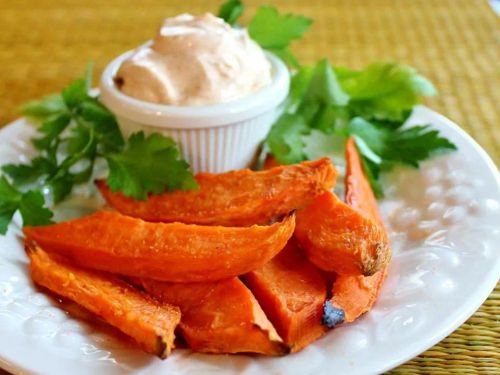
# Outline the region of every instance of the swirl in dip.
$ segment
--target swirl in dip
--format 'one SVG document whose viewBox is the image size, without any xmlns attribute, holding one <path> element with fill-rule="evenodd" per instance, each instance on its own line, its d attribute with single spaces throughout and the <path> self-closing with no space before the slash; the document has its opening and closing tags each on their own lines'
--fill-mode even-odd
<svg viewBox="0 0 500 375">
<path fill-rule="evenodd" d="M 187 14 L 165 19 L 159 33 L 151 43 L 137 48 L 133 55 L 122 63 L 115 76 L 116 85 L 124 94 L 147 102 L 180 106 L 193 106 L 227 102 L 248 95 L 271 82 L 271 67 L 262 50 L 249 36 L 246 30 L 233 28 L 219 18 L 208 13 L 201 16 L 194 16 Z"/>
</svg>

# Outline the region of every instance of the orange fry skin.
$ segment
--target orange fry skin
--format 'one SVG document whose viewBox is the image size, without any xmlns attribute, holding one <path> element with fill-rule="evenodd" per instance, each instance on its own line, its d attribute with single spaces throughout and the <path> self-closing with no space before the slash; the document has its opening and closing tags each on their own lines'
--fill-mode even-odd
<svg viewBox="0 0 500 375">
<path fill-rule="evenodd" d="M 266 314 L 292 352 L 297 352 L 323 335 L 328 329 L 321 324 L 323 305 L 327 296 L 327 284 L 320 271 L 311 264 L 299 248 L 295 240 L 291 239 L 285 248 L 274 258 L 262 267 L 243 276 L 244 281 L 249 287 L 261 305 Z"/>
<path fill-rule="evenodd" d="M 340 275 L 362 275 L 369 276 L 382 269 L 389 260 L 390 253 L 387 235 L 383 229 L 373 220 L 350 207 L 337 198 L 332 192 L 326 192 L 305 208 L 297 212 L 297 222 L 295 235 L 299 242 L 305 250 L 309 260 L 319 268 L 328 271 L 333 271 Z"/>
<path fill-rule="evenodd" d="M 255 172 L 247 169 L 218 174 L 200 173 L 195 176 L 199 186 L 199 190 L 169 192 L 159 195 L 151 195 L 146 201 L 139 201 L 129 198 L 118 192 L 112 192 L 103 180 L 95 182 L 107 203 L 117 210 L 127 215 L 154 222 L 181 222 L 189 224 L 236 226 L 244 226 L 267 223 L 272 219 L 289 213 L 294 210 L 305 206 L 323 192 L 331 188 L 335 183 L 337 172 L 327 157 L 319 160 L 284 166 L 280 166 L 264 171 Z"/>
<path fill-rule="evenodd" d="M 162 302 L 179 306 L 182 312 L 180 331 L 191 349 L 198 352 L 217 353 L 257 353 L 267 355 L 280 355 L 288 352 L 288 348 L 283 342 L 272 325 L 267 318 L 255 298 L 247 287 L 237 278 L 213 282 L 184 284 L 161 282 L 143 279 L 138 282 L 150 294 Z"/>
<path fill-rule="evenodd" d="M 27 248 L 27 253 L 30 259 L 31 277 L 35 283 L 44 287 L 59 295 L 67 298 L 77 303 L 134 339 L 145 351 L 156 355 L 163 359 L 169 355 L 174 345 L 174 331 L 180 320 L 181 316 L 178 308 L 168 304 L 160 304 L 145 294 L 138 291 L 122 281 L 112 276 L 80 269 L 57 257 L 50 256 L 38 247 L 30 244 Z"/>
<path fill-rule="evenodd" d="M 379 211 L 377 201 L 364 172 L 360 157 L 355 145 L 354 139 L 350 138 L 347 142 L 345 147 L 346 153 L 346 166 L 345 189 L 346 195 L 345 200 L 348 205 L 373 219 L 382 227 L 384 227 L 384 223 Z"/>
<path fill-rule="evenodd" d="M 40 245 L 48 252 L 57 253 L 75 263 L 86 268 L 95 269 L 132 277 L 145 277 L 164 281 L 191 282 L 210 281 L 228 278 L 240 275 L 261 267 L 283 248 L 293 233 L 295 225 L 295 218 L 293 214 L 274 224 L 267 226 L 235 227 L 218 227 L 190 225 L 179 223 L 151 223 L 135 218 L 125 216 L 117 212 L 101 211 L 94 214 L 74 220 L 46 226 L 23 228 L 26 237 Z"/>
<path fill-rule="evenodd" d="M 371 276 L 348 276 L 342 275 L 337 277 L 332 287 L 332 295 L 331 302 L 333 306 L 344 311 L 345 317 L 345 322 L 352 322 L 372 308 L 377 299 L 386 276 L 387 272 L 387 268 L 385 268 Z"/>
</svg>

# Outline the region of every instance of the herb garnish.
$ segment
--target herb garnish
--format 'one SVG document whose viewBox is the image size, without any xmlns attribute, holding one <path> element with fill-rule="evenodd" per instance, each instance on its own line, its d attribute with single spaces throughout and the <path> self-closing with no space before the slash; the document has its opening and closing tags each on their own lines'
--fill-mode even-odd
<svg viewBox="0 0 500 375">
<path fill-rule="evenodd" d="M 40 124 L 38 129 L 39 136 L 31 141 L 39 153 L 27 164 L 9 164 L 2 167 L 4 174 L 9 177 L 10 181 L 3 175 L 0 179 L 0 233 L 5 234 L 9 223 L 17 209 L 21 214 L 24 225 L 42 225 L 50 223 L 52 212 L 47 208 L 64 200 L 71 192 L 75 185 L 88 183 L 94 172 L 94 167 L 98 159 L 105 159 L 109 171 L 107 181 L 112 191 L 122 191 L 124 195 L 139 199 L 146 199 L 149 193 L 159 193 L 178 189 L 185 190 L 196 188 L 197 184 L 187 163 L 180 158 L 178 147 L 172 139 L 158 134 L 146 136 L 141 132 L 132 135 L 125 141 L 119 129 L 114 115 L 93 96 L 88 93 L 91 86 L 90 72 L 86 77 L 73 82 L 59 94 L 49 96 L 41 100 L 28 103 L 21 108 L 21 113 Z"/>
<path fill-rule="evenodd" d="M 339 146 L 343 151 L 343 141 L 352 135 L 363 158 L 365 169 L 373 189 L 379 198 L 384 195 L 379 178 L 381 172 L 388 171 L 398 164 L 404 164 L 418 168 L 420 162 L 436 154 L 456 149 L 455 145 L 427 125 L 404 128 L 402 126 L 416 104 L 420 102 L 422 96 L 435 94 L 435 90 L 431 83 L 412 68 L 392 63 L 379 63 L 373 64 L 360 71 L 354 71 L 343 68 L 333 69 L 326 60 L 322 60 L 313 67 L 304 66 L 294 74 L 289 95 L 286 104 L 285 111 L 273 126 L 266 140 L 266 144 L 273 156 L 280 162 L 286 164 L 295 163 L 309 159 L 304 147 L 313 148 L 315 144 L 323 149 L 324 155 L 339 154 Z M 332 145 L 330 149 L 324 149 L 325 145 Z M 325 137 L 331 140 L 324 140 L 319 137 Z"/>
</svg>

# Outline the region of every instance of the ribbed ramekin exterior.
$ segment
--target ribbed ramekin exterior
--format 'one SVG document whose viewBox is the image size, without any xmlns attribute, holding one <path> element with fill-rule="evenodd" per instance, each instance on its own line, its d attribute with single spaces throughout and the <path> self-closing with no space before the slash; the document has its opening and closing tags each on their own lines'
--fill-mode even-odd
<svg viewBox="0 0 500 375">
<path fill-rule="evenodd" d="M 273 109 L 248 120 L 222 126 L 196 129 L 175 129 L 146 126 L 128 119 L 117 117 L 120 127 L 125 136 L 138 131 L 143 131 L 147 134 L 155 132 L 169 136 L 177 142 L 181 150 L 183 158 L 191 165 L 193 172 L 208 172 L 217 173 L 250 167 L 255 158 L 261 143 L 265 138 L 277 116 L 277 110 Z"/>
</svg>

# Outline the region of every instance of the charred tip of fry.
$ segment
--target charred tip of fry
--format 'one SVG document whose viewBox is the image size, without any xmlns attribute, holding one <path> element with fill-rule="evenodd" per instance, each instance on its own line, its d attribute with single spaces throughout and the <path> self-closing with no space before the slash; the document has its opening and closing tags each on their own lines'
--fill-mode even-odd
<svg viewBox="0 0 500 375">
<path fill-rule="evenodd" d="M 40 248 L 38 244 L 33 240 L 26 236 L 24 240 L 24 247 L 25 251 L 27 254 L 35 252 L 39 250 L 40 250 Z"/>
<path fill-rule="evenodd" d="M 362 268 L 363 276 L 372 276 L 386 266 L 390 260 L 391 256 L 391 250 L 388 243 L 384 241 L 374 244 L 375 251 L 374 252 L 375 257 L 367 257 L 363 262 Z"/>
<path fill-rule="evenodd" d="M 24 244 L 24 247 L 25 251 L 28 255 L 36 251 L 36 246 L 34 242 L 26 240 Z"/>
<path fill-rule="evenodd" d="M 288 354 L 292 352 L 293 352 L 293 346 L 287 345 L 279 335 L 275 332 L 274 333 L 270 332 L 269 333 L 269 339 L 272 343 L 275 348 L 274 352 L 273 353 L 269 353 L 268 355 L 272 355 L 279 356 Z M 254 324 L 254 326 L 259 330 L 263 330 L 262 326 L 258 324 Z"/>
<path fill-rule="evenodd" d="M 161 359 L 165 359 L 170 355 L 171 351 L 171 349 L 166 341 L 163 336 L 159 335 L 157 335 L 156 340 L 156 350 L 157 356 Z"/>
<path fill-rule="evenodd" d="M 279 353 L 279 355 L 286 355 L 295 352 L 294 349 L 294 345 L 290 346 L 283 343 L 281 346 L 282 352 Z"/>
<path fill-rule="evenodd" d="M 391 248 L 390 247 L 388 241 L 384 242 L 381 242 L 377 243 L 376 251 L 378 263 L 377 271 L 378 271 L 385 267 L 389 262 L 391 258 L 392 254 Z"/>
<path fill-rule="evenodd" d="M 321 324 L 329 328 L 334 328 L 338 325 L 343 323 L 345 320 L 345 314 L 344 310 L 338 308 L 332 305 L 331 301 L 328 300 L 323 303 L 323 314 Z"/>
<path fill-rule="evenodd" d="M 270 354 L 273 355 L 279 356 L 288 354 L 292 352 L 293 352 L 293 347 L 286 344 L 285 342 L 281 341 L 281 337 L 279 340 L 274 341 L 275 347 L 276 345 L 276 350 L 274 354 Z"/>
</svg>

